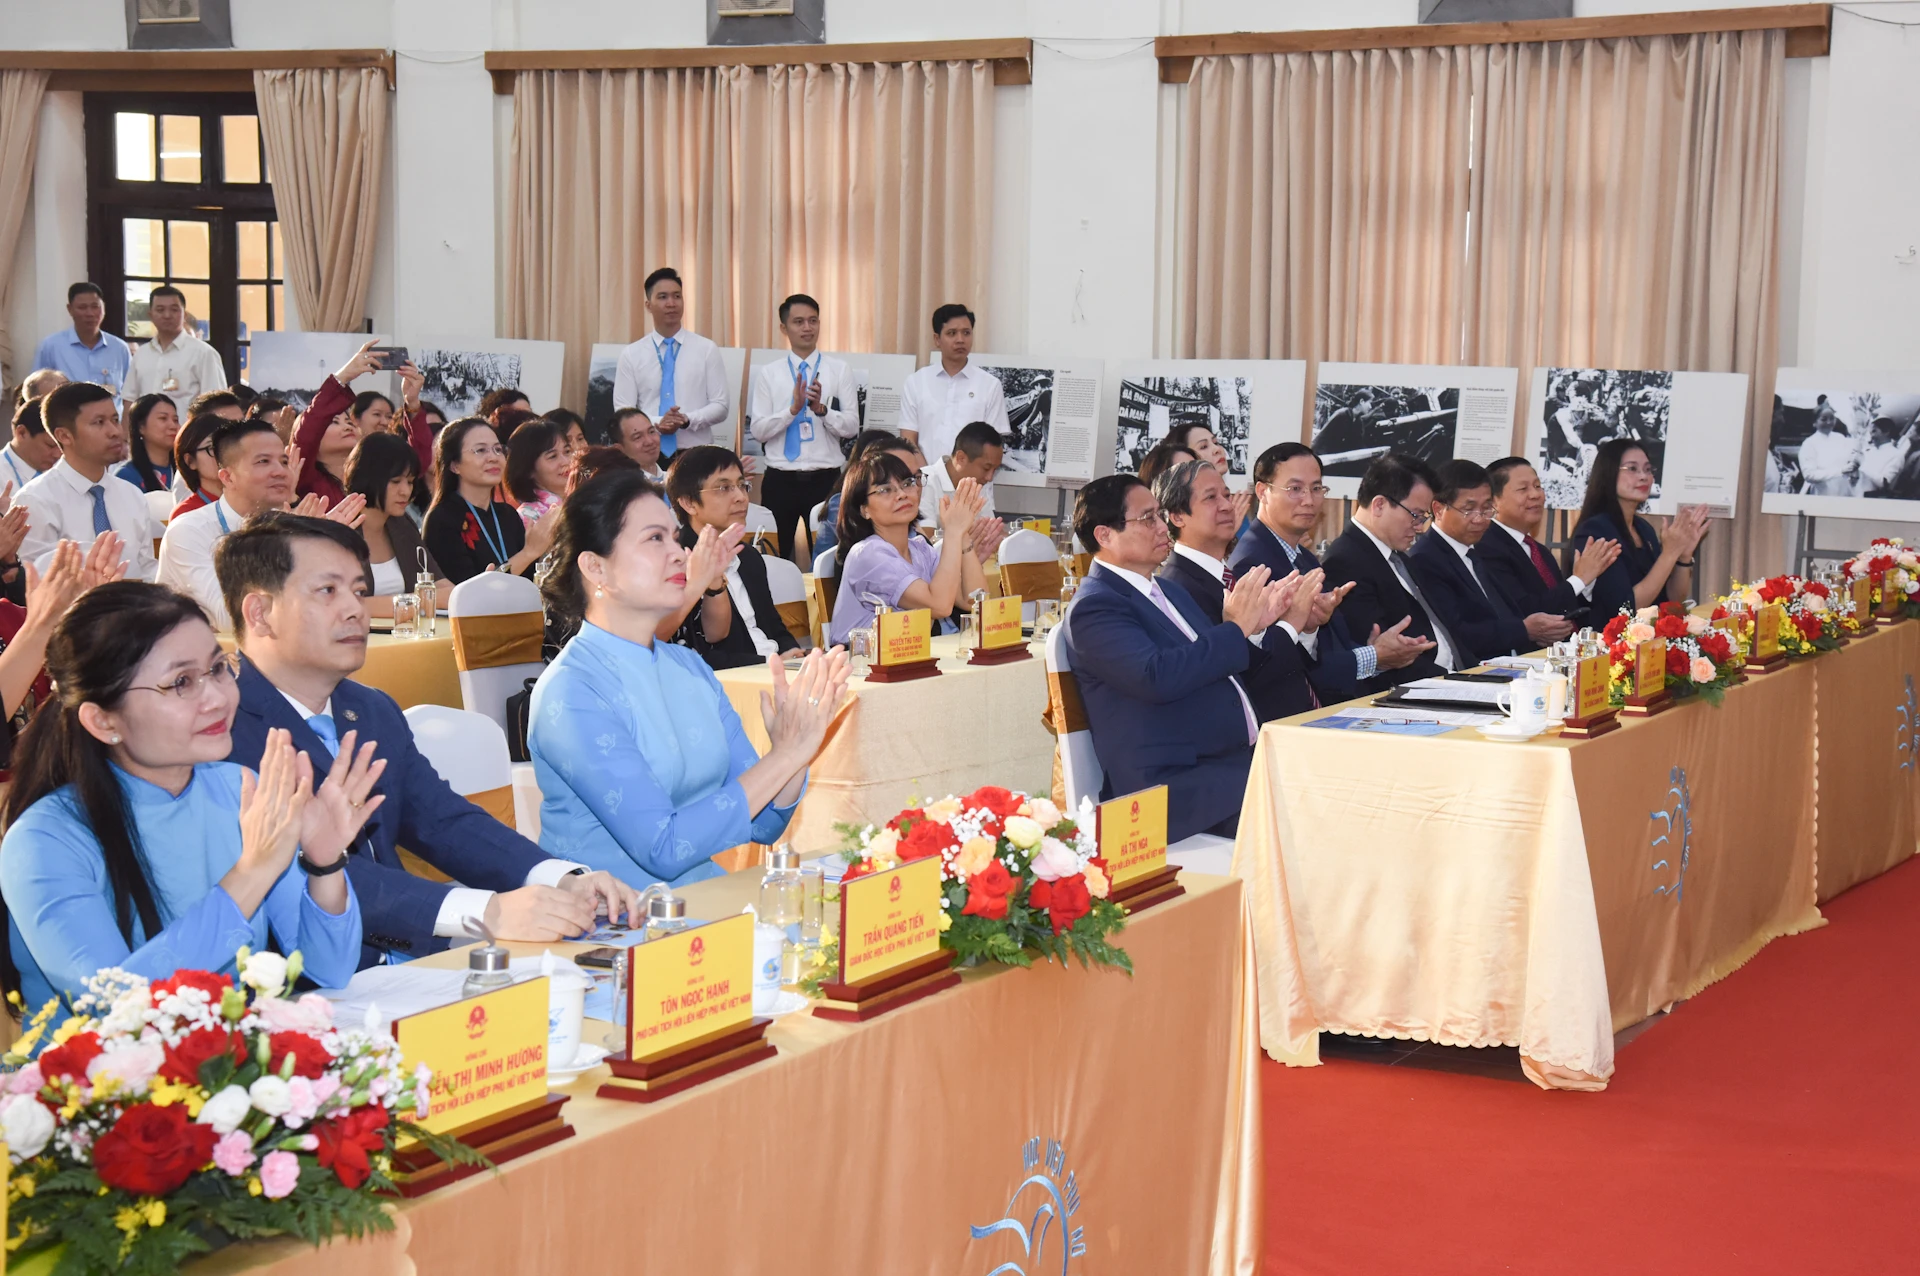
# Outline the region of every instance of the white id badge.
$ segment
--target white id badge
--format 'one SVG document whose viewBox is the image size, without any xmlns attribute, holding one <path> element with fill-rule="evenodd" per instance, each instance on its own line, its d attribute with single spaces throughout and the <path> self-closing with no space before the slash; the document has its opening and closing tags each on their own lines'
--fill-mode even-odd
<svg viewBox="0 0 1920 1276">
<path fill-rule="evenodd" d="M 802 443 L 811 442 L 815 437 L 814 420 L 810 417 L 800 423 L 800 439 Z"/>
</svg>

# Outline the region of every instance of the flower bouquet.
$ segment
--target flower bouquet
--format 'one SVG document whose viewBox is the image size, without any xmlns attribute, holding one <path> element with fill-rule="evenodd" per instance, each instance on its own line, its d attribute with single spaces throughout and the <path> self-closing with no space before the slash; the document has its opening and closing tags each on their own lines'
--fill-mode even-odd
<svg viewBox="0 0 1920 1276">
<path fill-rule="evenodd" d="M 235 1239 L 290 1235 L 311 1242 L 393 1228 L 382 1202 L 396 1136 L 411 1135 L 448 1161 L 479 1164 L 479 1155 L 453 1140 L 419 1129 L 406 1116 L 427 1106 L 428 1069 L 404 1070 L 399 1047 L 387 1034 L 336 1027 L 330 1002 L 316 994 L 287 998 L 302 959 L 240 950 L 240 987 L 222 975 L 186 970 L 156 984 L 112 968 L 94 977 L 70 1018 L 47 1032 L 60 1004 L 52 1001 L 35 1015 L 5 1062 L 13 1069 L 0 1079 L 0 1118 L 12 1164 L 9 1185 L 9 1261 L 60 1245 L 55 1276 L 95 1272 L 172 1273 L 189 1257 Z"/>
<path fill-rule="evenodd" d="M 840 825 L 848 880 L 938 855 L 942 865 L 941 947 L 954 952 L 958 966 L 990 962 L 1029 967 L 1037 955 L 1063 963 L 1075 956 L 1084 964 L 1132 970 L 1130 957 L 1111 940 L 1125 925 L 1126 911 L 1110 900 L 1104 861 L 1098 857 L 1090 803 L 1075 818 L 1063 814 L 1051 801 L 988 785 L 961 799 L 951 796 L 900 812 L 883 827 Z M 831 939 L 817 950 L 803 987 L 813 994 L 837 965 L 836 945 Z"/>
<path fill-rule="evenodd" d="M 1879 608 L 1889 590 L 1903 614 L 1910 619 L 1920 617 L 1920 552 L 1906 546 L 1901 538 L 1876 538 L 1865 551 L 1842 562 L 1840 569 L 1848 581 L 1869 577 L 1874 581 L 1873 602 Z"/>
<path fill-rule="evenodd" d="M 1619 707 L 1631 693 L 1636 647 L 1658 638 L 1667 640 L 1665 689 L 1676 701 L 1696 695 L 1711 705 L 1719 706 L 1726 690 L 1740 679 L 1744 659 L 1738 645 L 1726 631 L 1714 629 L 1708 619 L 1690 614 L 1678 603 L 1668 602 L 1631 612 L 1624 609 L 1607 623 L 1602 636 L 1607 645 L 1610 661 L 1609 701 Z"/>
<path fill-rule="evenodd" d="M 1790 656 L 1805 657 L 1824 651 L 1838 650 L 1845 640 L 1867 627 L 1855 616 L 1851 597 L 1836 593 L 1825 583 L 1785 574 L 1744 586 L 1735 581 L 1731 592 L 1716 605 L 1713 615 L 1716 620 L 1729 614 L 1728 603 L 1738 599 L 1749 614 L 1775 602 L 1782 605 L 1787 616 L 1780 633 L 1781 649 Z"/>
</svg>

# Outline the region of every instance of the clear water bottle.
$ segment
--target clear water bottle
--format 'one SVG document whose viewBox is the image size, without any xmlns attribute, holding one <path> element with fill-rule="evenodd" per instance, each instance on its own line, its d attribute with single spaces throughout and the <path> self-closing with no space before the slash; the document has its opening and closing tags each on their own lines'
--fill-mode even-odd
<svg viewBox="0 0 1920 1276">
<path fill-rule="evenodd" d="M 760 923 L 779 928 L 785 936 L 782 946 L 781 982 L 786 985 L 798 982 L 800 975 L 800 931 L 805 909 L 806 882 L 802 872 L 799 854 L 788 843 L 780 843 L 769 857 L 759 890 L 756 912 Z"/>
<path fill-rule="evenodd" d="M 435 636 L 437 619 L 437 586 L 429 569 L 427 551 L 423 545 L 418 551 L 418 568 L 414 593 L 418 600 L 418 614 L 416 622 L 416 632 L 421 636 L 430 638 Z"/>
<path fill-rule="evenodd" d="M 509 968 L 510 956 L 505 948 L 490 941 L 469 949 L 469 970 L 462 988 L 462 999 L 471 998 L 512 984 L 514 980 Z"/>
<path fill-rule="evenodd" d="M 685 899 L 674 894 L 665 883 L 656 882 L 642 893 L 643 942 L 648 942 L 687 929 Z"/>
</svg>

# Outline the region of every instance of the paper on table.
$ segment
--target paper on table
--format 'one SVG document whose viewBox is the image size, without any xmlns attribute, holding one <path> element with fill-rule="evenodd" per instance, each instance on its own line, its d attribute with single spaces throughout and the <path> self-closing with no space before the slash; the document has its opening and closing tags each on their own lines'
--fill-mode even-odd
<svg viewBox="0 0 1920 1276">
<path fill-rule="evenodd" d="M 1401 700 L 1443 700 L 1469 702 L 1497 707 L 1502 695 L 1512 696 L 1511 689 L 1502 685 L 1435 678 L 1424 678 L 1403 685 Z"/>
<path fill-rule="evenodd" d="M 463 970 L 427 967 L 411 964 L 379 965 L 357 972 L 344 990 L 322 990 L 322 994 L 334 1003 L 335 1022 L 342 1027 L 358 1028 L 364 1023 L 370 1007 L 376 1011 L 378 1030 L 390 1032 L 393 1019 L 459 1001 L 467 972 Z"/>
<path fill-rule="evenodd" d="M 1502 668 L 1545 672 L 1549 667 L 1548 661 L 1542 657 L 1520 656 L 1499 656 L 1487 660 L 1483 663 L 1491 668 Z"/>
<path fill-rule="evenodd" d="M 1444 734 L 1454 729 L 1446 724 L 1411 715 L 1387 718 L 1362 718 L 1354 714 L 1336 714 L 1301 724 L 1310 728 L 1371 732 L 1415 736 L 1432 736 Z"/>
<path fill-rule="evenodd" d="M 1450 727 L 1474 727 L 1504 720 L 1504 715 L 1459 710 L 1423 709 L 1397 704 L 1391 708 L 1361 707 L 1346 710 L 1341 716 L 1365 720 L 1400 721 L 1406 720 L 1427 721 L 1444 724 Z"/>
</svg>

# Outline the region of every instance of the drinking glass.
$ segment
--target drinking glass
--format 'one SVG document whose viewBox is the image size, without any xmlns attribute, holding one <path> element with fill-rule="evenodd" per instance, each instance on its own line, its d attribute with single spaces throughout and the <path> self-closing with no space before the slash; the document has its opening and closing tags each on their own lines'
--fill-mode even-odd
<svg viewBox="0 0 1920 1276">
<path fill-rule="evenodd" d="M 411 593 L 403 593 L 392 597 L 393 623 L 392 635 L 397 638 L 411 638 L 416 636 L 419 610 L 419 601 L 416 595 Z"/>
<path fill-rule="evenodd" d="M 849 676 L 864 677 L 869 673 L 874 652 L 875 630 L 872 625 L 856 627 L 848 633 Z"/>
<path fill-rule="evenodd" d="M 1043 598 L 1035 601 L 1034 639 L 1043 639 L 1059 622 L 1060 604 L 1057 600 Z"/>
</svg>

